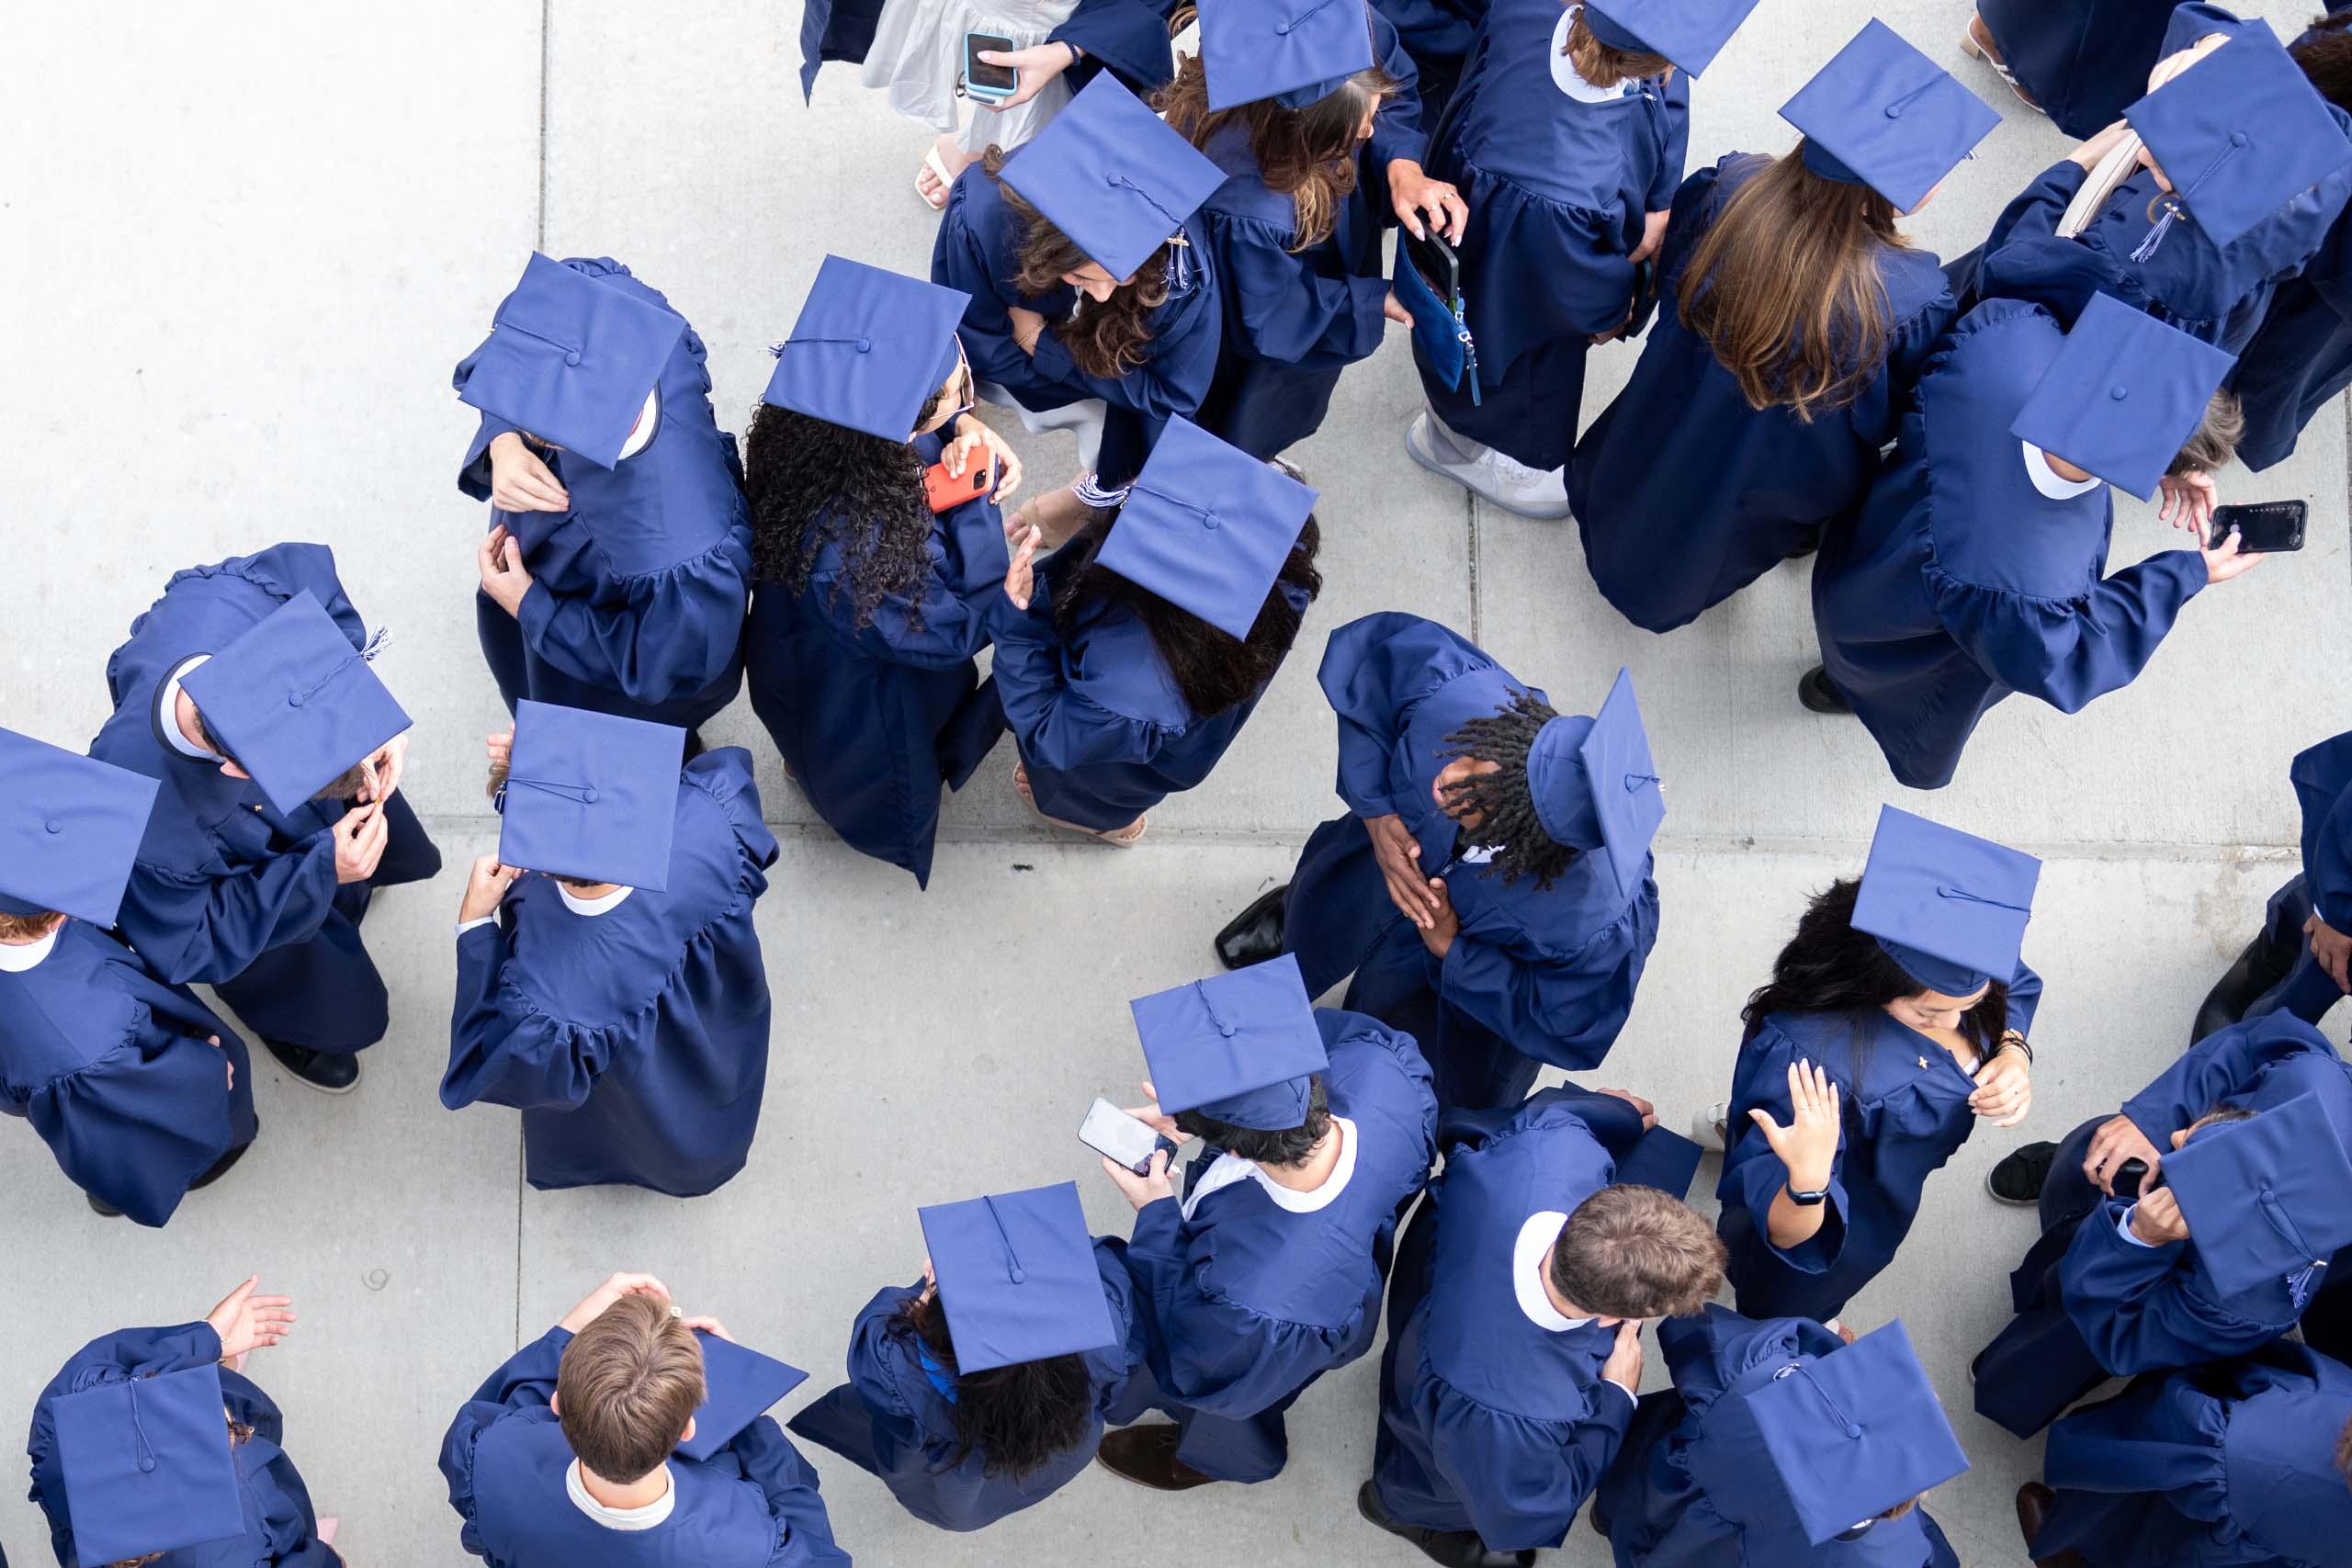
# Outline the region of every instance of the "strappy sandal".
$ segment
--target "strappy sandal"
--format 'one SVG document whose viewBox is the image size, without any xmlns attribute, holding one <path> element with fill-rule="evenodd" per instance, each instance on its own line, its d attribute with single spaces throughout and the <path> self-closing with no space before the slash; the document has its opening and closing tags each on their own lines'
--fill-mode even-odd
<svg viewBox="0 0 2352 1568">
<path fill-rule="evenodd" d="M 2047 115 L 2048 111 L 2023 88 L 1990 38 L 1989 28 L 1985 28 L 1980 17 L 1973 17 L 1963 31 L 1961 46 L 1964 54 L 1985 64 L 2005 83 L 2022 104 L 2038 113 Z M 1980 40 L 1978 28 L 1984 28 L 1985 37 Z"/>
<path fill-rule="evenodd" d="M 1114 848 L 1131 848 L 1144 837 L 1148 828 L 1148 816 L 1139 815 L 1132 823 L 1116 829 L 1096 829 L 1052 817 L 1037 807 L 1023 764 L 1017 763 L 1013 778 L 1014 786 L 1021 798 L 1048 824 L 1080 834 Z"/>
<path fill-rule="evenodd" d="M 926 150 L 923 163 L 914 181 L 914 189 L 919 200 L 934 212 L 943 212 L 956 176 L 949 172 L 941 157 L 935 143 Z M 925 193 L 922 180 L 922 172 L 929 172 L 938 183 L 939 195 L 936 200 Z"/>
</svg>

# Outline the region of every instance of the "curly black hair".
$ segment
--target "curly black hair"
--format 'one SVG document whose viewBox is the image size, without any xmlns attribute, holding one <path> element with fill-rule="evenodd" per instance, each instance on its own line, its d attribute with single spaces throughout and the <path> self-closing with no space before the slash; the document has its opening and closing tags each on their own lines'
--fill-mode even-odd
<svg viewBox="0 0 2352 1568">
<path fill-rule="evenodd" d="M 1172 1119 L 1179 1130 L 1237 1157 L 1275 1167 L 1295 1168 L 1304 1165 L 1330 1129 L 1331 1122 L 1327 1089 L 1322 1075 L 1311 1076 L 1309 1100 L 1302 1124 L 1298 1128 L 1268 1130 L 1237 1127 L 1193 1109 L 1175 1113 Z"/>
<path fill-rule="evenodd" d="M 1494 716 L 1469 720 L 1445 738 L 1443 756 L 1493 763 L 1496 771 L 1469 774 L 1444 786 L 1448 806 L 1477 815 L 1478 826 L 1461 829 L 1465 842 L 1490 848 L 1494 855 L 1483 875 L 1499 874 L 1507 884 L 1532 876 L 1539 891 L 1547 890 L 1571 867 L 1579 851 L 1555 841 L 1538 816 L 1527 768 L 1529 753 L 1543 728 L 1559 716 L 1548 704 L 1521 690 Z"/>
<path fill-rule="evenodd" d="M 946 1314 L 934 1291 L 908 1300 L 891 1327 L 918 1337 L 934 1362 L 954 1378 L 957 1396 L 950 1407 L 957 1447 L 941 1468 L 954 1469 L 973 1453 L 982 1456 L 984 1474 L 1020 1481 L 1082 1443 L 1091 1433 L 1096 1392 L 1082 1354 L 1073 1353 L 967 1373 L 957 1369 Z"/>
<path fill-rule="evenodd" d="M 814 565 L 827 542 L 837 544 L 844 565 L 841 587 L 860 626 L 869 624 L 876 607 L 894 596 L 914 602 L 930 566 L 929 547 L 935 523 L 924 493 L 924 464 L 910 444 L 886 440 L 762 401 L 753 411 L 746 436 L 745 480 L 754 530 L 753 551 L 756 576 L 797 594 L 806 589 Z M 917 424 L 928 423 L 939 412 L 944 388 L 925 402 Z"/>
</svg>

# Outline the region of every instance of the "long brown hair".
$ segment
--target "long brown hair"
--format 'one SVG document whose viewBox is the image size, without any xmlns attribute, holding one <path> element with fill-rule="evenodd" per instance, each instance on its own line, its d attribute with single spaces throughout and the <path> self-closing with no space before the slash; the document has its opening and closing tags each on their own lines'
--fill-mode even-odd
<svg viewBox="0 0 2352 1568">
<path fill-rule="evenodd" d="M 1152 339 L 1151 313 L 1167 300 L 1170 243 L 1162 243 L 1138 268 L 1132 281 L 1122 283 L 1102 302 L 1082 299 L 1073 318 L 1054 324 L 1057 337 L 1082 370 L 1094 377 L 1115 378 L 1144 362 L 1143 347 Z M 1021 227 L 1012 285 L 1024 296 L 1040 297 L 1063 287 L 1062 277 L 1095 260 L 1001 178 L 1009 155 L 993 144 L 982 155 L 982 169 L 998 183 L 1001 195 Z"/>
<path fill-rule="evenodd" d="M 1686 267 L 1677 298 L 1681 318 L 1735 378 L 1751 408 L 1784 406 L 1803 423 L 1854 400 L 1875 378 L 1889 344 L 1888 300 L 1877 264 L 1881 249 L 1904 246 L 1894 205 L 1867 186 L 1829 180 L 1807 168 L 1795 150 L 1751 175 L 1719 214 Z"/>
<path fill-rule="evenodd" d="M 1197 55 L 1182 56 L 1178 77 L 1156 95 L 1151 104 L 1178 132 L 1202 150 L 1227 125 L 1246 126 L 1261 180 L 1272 192 L 1291 196 L 1295 208 L 1293 253 L 1306 251 L 1330 235 L 1341 203 L 1356 188 L 1358 131 L 1366 116 L 1396 91 L 1397 84 L 1376 67 L 1352 74 L 1338 89 L 1306 108 L 1289 109 L 1269 97 L 1219 111 L 1210 110 L 1205 70 Z"/>
</svg>

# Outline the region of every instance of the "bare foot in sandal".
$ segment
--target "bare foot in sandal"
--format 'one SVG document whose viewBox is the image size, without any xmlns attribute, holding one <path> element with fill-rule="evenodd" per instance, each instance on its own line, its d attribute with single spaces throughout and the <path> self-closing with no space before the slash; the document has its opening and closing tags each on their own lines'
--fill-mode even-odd
<svg viewBox="0 0 2352 1568">
<path fill-rule="evenodd" d="M 1049 816 L 1037 807 L 1025 769 L 1025 763 L 1016 763 L 1013 780 L 1015 789 L 1024 802 L 1050 825 L 1082 834 L 1113 847 L 1130 848 L 1143 838 L 1148 829 L 1148 815 L 1140 815 L 1132 822 L 1117 829 L 1096 829 Z"/>
<path fill-rule="evenodd" d="M 916 177 L 915 187 L 920 199 L 935 211 L 943 210 L 946 203 L 949 190 L 961 172 L 978 159 L 959 147 L 952 135 L 941 135 L 927 152 Z"/>
</svg>

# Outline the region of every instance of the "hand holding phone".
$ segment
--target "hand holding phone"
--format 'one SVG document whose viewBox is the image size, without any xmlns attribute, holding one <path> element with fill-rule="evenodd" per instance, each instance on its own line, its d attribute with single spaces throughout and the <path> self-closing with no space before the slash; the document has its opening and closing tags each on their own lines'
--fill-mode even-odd
<svg viewBox="0 0 2352 1568">
<path fill-rule="evenodd" d="M 1010 37 L 968 31 L 965 36 L 964 81 L 966 95 L 977 100 L 992 103 L 1012 96 L 1019 87 L 1018 72 L 1012 66 L 987 63 L 978 57 L 982 51 L 1002 53 L 1013 51 L 1014 44 Z"/>
<path fill-rule="evenodd" d="M 2212 509 L 2208 537 L 2211 547 L 2219 547 L 2234 526 L 2239 532 L 2241 552 L 2251 555 L 2298 551 L 2303 548 L 2308 503 L 2300 500 L 2279 502 L 2220 505 Z"/>
<path fill-rule="evenodd" d="M 1141 1121 L 1098 1095 L 1090 1108 L 1078 1134 L 1080 1141 L 1098 1154 L 1140 1177 L 1148 1173 L 1154 1154 L 1166 1149 L 1172 1159 L 1177 1145 Z"/>
<path fill-rule="evenodd" d="M 989 495 L 995 484 L 996 468 L 993 454 L 983 447 L 961 476 L 952 473 L 944 461 L 929 465 L 924 471 L 925 499 L 933 514 L 940 514 Z"/>
</svg>

